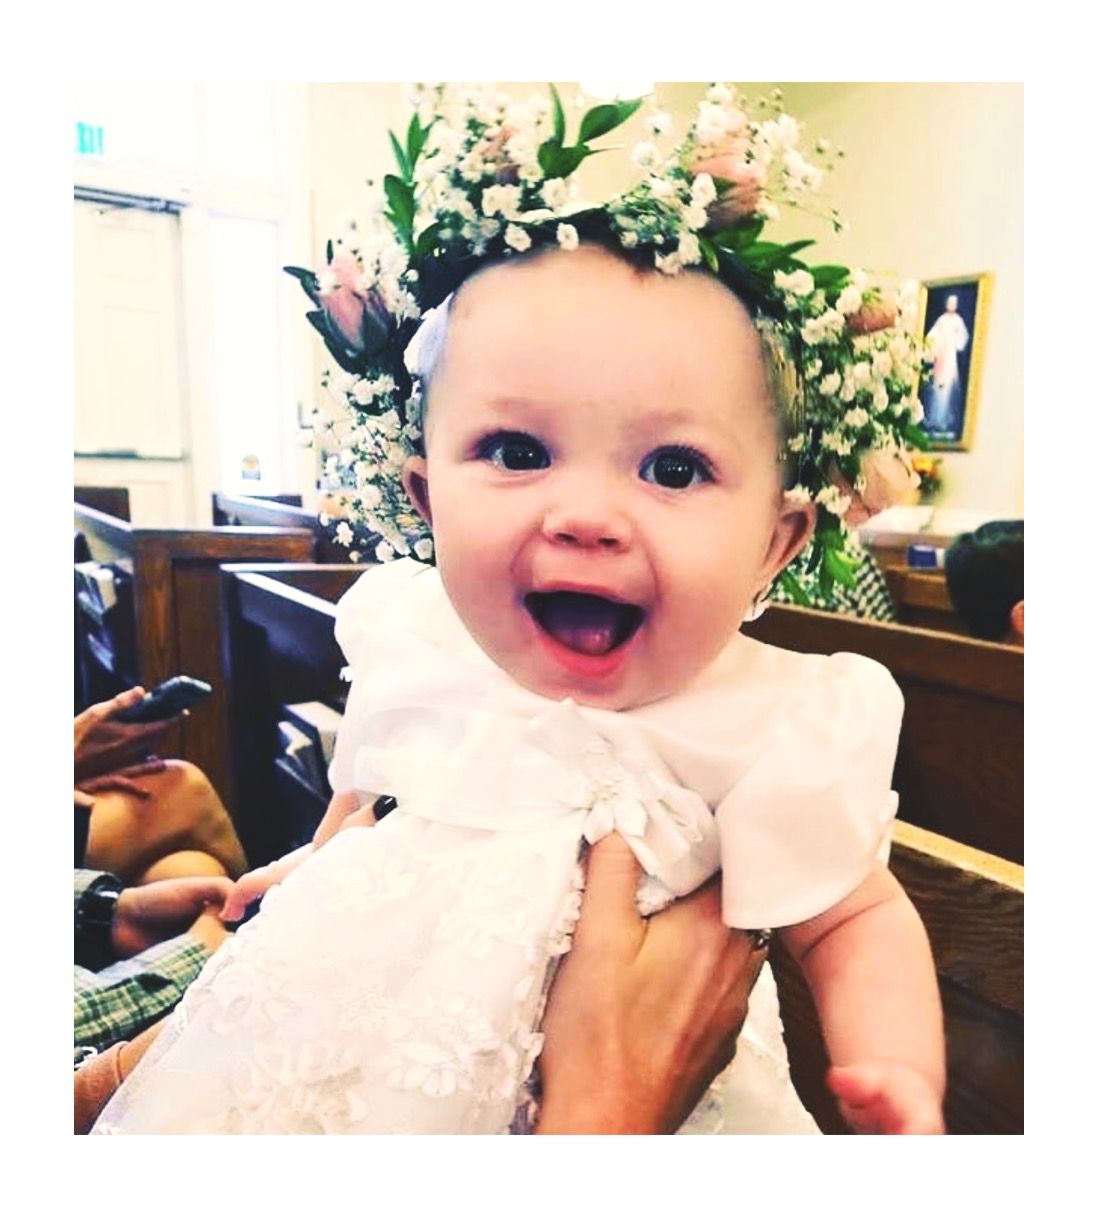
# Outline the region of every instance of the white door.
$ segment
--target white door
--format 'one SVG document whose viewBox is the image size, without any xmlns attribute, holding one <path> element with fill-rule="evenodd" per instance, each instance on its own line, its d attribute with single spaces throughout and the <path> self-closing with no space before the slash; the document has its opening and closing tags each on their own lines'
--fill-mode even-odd
<svg viewBox="0 0 1098 1217">
<path fill-rule="evenodd" d="M 77 483 L 89 476 L 130 487 L 135 523 L 151 526 L 183 523 L 190 512 L 191 484 L 184 377 L 185 368 L 180 301 L 180 234 L 177 214 L 75 200 L 75 352 L 74 475 Z M 141 502 L 147 502 L 158 518 L 142 518 Z"/>
</svg>

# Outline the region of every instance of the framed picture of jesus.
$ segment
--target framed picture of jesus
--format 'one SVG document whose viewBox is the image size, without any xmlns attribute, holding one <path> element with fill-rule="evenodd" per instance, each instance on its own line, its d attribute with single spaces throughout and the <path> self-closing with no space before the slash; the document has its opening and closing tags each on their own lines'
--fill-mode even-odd
<svg viewBox="0 0 1098 1217">
<path fill-rule="evenodd" d="M 969 450 L 973 443 L 992 281 L 989 271 L 955 278 L 925 281 L 921 284 L 918 332 L 924 349 L 919 394 L 924 413 L 922 423 L 933 450 Z"/>
</svg>

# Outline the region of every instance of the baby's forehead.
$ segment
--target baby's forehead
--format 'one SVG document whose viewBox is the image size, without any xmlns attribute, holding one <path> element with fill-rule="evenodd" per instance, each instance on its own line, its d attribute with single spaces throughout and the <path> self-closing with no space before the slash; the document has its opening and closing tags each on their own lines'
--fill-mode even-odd
<svg viewBox="0 0 1098 1217">
<path fill-rule="evenodd" d="M 444 313 L 445 338 L 429 345 L 439 353 L 437 381 L 429 373 L 425 421 L 431 417 L 431 403 L 444 399 L 467 406 L 490 401 L 630 400 L 641 417 L 667 412 L 673 406 L 678 416 L 729 424 L 733 415 L 774 446 L 775 398 L 763 341 L 746 308 L 731 291 L 709 272 L 684 271 L 672 276 L 651 268 L 640 269 L 599 249 L 580 248 L 502 262 L 480 271 L 458 290 Z"/>
<path fill-rule="evenodd" d="M 446 313 L 446 342 L 490 344 L 506 335 L 528 343 L 545 333 L 558 340 L 584 346 L 597 337 L 624 337 L 645 325 L 667 335 L 667 342 L 659 344 L 668 358 L 675 356 L 677 342 L 682 348 L 682 359 L 705 364 L 765 362 L 766 351 L 748 309 L 729 287 L 705 270 L 691 268 L 672 275 L 630 263 L 624 257 L 595 246 L 581 246 L 575 251 L 550 251 L 497 263 L 478 271 L 457 290 Z"/>
</svg>

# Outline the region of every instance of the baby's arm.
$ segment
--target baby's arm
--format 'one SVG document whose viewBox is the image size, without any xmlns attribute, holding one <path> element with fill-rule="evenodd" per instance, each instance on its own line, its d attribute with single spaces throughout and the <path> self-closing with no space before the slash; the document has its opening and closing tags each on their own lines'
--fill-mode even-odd
<svg viewBox="0 0 1098 1217">
<path fill-rule="evenodd" d="M 221 911 L 221 919 L 225 922 L 239 921 L 252 903 L 281 881 L 302 862 L 342 828 L 357 825 L 372 826 L 376 821 L 373 810 L 375 795 L 361 796 L 355 791 L 340 791 L 333 796 L 311 842 L 272 862 L 248 872 L 235 883 Z"/>
<path fill-rule="evenodd" d="M 827 1079 L 845 1118 L 858 1133 L 943 1133 L 942 1104 L 945 1086 L 944 1027 L 935 969 L 926 932 L 915 909 L 892 873 L 879 864 L 855 891 L 830 910 L 805 923 L 781 930 L 781 938 L 803 969 L 815 999 L 833 1067 Z"/>
</svg>

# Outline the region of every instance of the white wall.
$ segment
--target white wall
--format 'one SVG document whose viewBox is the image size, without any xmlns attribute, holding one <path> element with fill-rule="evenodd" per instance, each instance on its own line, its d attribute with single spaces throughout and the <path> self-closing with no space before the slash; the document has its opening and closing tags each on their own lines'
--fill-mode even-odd
<svg viewBox="0 0 1098 1217">
<path fill-rule="evenodd" d="M 850 233 L 835 237 L 825 223 L 783 216 L 776 235 L 818 236 L 811 260 L 837 260 L 922 280 L 992 271 L 994 282 L 973 450 L 944 453 L 942 508 L 1005 516 L 1023 515 L 1023 229 L 1022 84 L 783 83 L 787 106 L 813 137 L 824 136 L 846 153 L 827 183 L 828 198 L 850 223 Z M 361 209 L 367 177 L 379 177 L 393 168 L 387 129 L 402 132 L 407 119 L 403 85 L 391 83 L 311 84 L 309 91 L 313 225 L 313 247 L 300 253 L 304 265 L 317 266 L 342 214 Z M 609 140 L 618 149 L 590 159 L 583 168 L 585 191 L 602 196 L 629 180 L 628 150 L 643 133 L 639 114 Z M 705 85 L 683 82 L 656 85 L 657 102 L 672 113 L 680 133 Z M 310 330 L 317 399 L 326 354 Z M 568 103 L 579 88 L 574 82 L 557 82 L 562 98 Z M 303 314 L 307 301 L 289 279 L 286 286 Z M 749 96 L 771 88 L 771 84 L 743 84 Z M 545 87 L 527 82 L 503 86 L 516 91 Z"/>
</svg>

